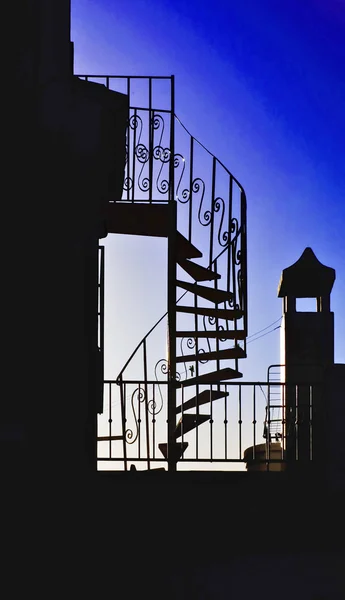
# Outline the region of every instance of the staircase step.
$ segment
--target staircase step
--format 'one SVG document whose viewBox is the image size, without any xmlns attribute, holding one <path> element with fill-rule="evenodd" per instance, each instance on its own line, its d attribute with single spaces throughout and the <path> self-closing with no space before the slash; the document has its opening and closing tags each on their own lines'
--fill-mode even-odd
<svg viewBox="0 0 345 600">
<path fill-rule="evenodd" d="M 181 405 L 176 408 L 176 414 L 182 412 L 182 405 L 184 411 L 194 407 L 199 406 L 218 399 L 229 396 L 229 392 L 219 391 L 204 390 L 194 397 L 188 400 Z"/>
<path fill-rule="evenodd" d="M 232 298 L 232 294 L 224 291 L 199 285 L 177 280 L 177 286 L 180 287 L 216 304 L 222 303 L 227 301 Z"/>
<path fill-rule="evenodd" d="M 112 202 L 108 204 L 106 225 L 108 233 L 126 234 L 159 237 L 167 237 L 169 217 L 169 208 L 168 204 L 150 203 Z"/>
<path fill-rule="evenodd" d="M 182 431 L 184 435 L 190 431 L 197 427 L 203 423 L 209 421 L 212 415 L 194 414 L 187 413 L 182 416 L 179 421 L 176 427 L 175 434 L 176 439 L 182 436 Z"/>
<path fill-rule="evenodd" d="M 176 337 L 183 338 L 208 338 L 231 339 L 238 339 L 243 340 L 246 336 L 244 330 L 232 330 L 228 331 L 224 330 L 195 331 L 190 331 L 180 331 L 176 332 Z"/>
<path fill-rule="evenodd" d="M 221 275 L 214 272 L 200 265 L 187 260 L 178 259 L 177 261 L 180 266 L 196 281 L 212 281 L 221 278 Z"/>
<path fill-rule="evenodd" d="M 176 246 L 177 260 L 182 261 L 186 259 L 197 258 L 201 258 L 202 254 L 195 246 L 184 237 L 181 233 L 177 232 L 176 237 Z"/>
<path fill-rule="evenodd" d="M 185 451 L 188 447 L 188 442 L 175 442 L 173 446 L 172 445 L 173 451 L 173 460 L 176 462 L 180 459 Z M 165 459 L 168 460 L 168 444 L 166 443 L 162 443 L 158 445 L 158 446 Z"/>
<path fill-rule="evenodd" d="M 235 346 L 235 347 L 223 350 L 206 352 L 202 352 L 195 354 L 189 354 L 184 356 L 180 356 L 176 357 L 176 362 L 178 363 L 195 361 L 210 360 L 216 360 L 237 359 L 246 358 L 246 353 L 240 346 Z"/>
<path fill-rule="evenodd" d="M 200 375 L 196 377 L 176 382 L 176 387 L 179 388 L 183 385 L 183 387 L 202 384 L 211 384 L 220 382 L 231 379 L 236 379 L 242 377 L 242 373 L 234 369 L 226 368 Z"/>
<path fill-rule="evenodd" d="M 177 312 L 195 314 L 199 315 L 203 315 L 220 319 L 231 320 L 235 320 L 243 318 L 243 311 L 238 310 L 234 309 L 227 309 L 209 308 L 199 307 L 181 306 L 177 305 L 176 310 Z"/>
</svg>

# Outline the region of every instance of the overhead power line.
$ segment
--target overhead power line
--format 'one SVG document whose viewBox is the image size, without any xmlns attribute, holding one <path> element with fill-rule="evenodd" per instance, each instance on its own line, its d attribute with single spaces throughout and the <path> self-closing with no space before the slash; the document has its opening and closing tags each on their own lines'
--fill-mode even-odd
<svg viewBox="0 0 345 600">
<path fill-rule="evenodd" d="M 262 329 L 249 336 L 247 336 L 247 340 L 253 337 L 254 337 L 260 333 L 267 330 L 268 329 L 280 321 L 281 321 L 282 317 L 281 315 L 281 317 L 269 325 Z"/>
<path fill-rule="evenodd" d="M 281 328 L 281 324 L 270 331 L 267 332 L 261 335 L 254 339 L 252 339 L 247 343 L 249 344 L 275 331 L 276 330 Z"/>
</svg>

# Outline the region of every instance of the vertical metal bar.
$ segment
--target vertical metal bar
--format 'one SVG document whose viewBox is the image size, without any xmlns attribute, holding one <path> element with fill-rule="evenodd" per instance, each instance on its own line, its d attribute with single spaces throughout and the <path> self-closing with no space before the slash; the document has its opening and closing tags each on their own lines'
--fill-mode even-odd
<svg viewBox="0 0 345 600">
<path fill-rule="evenodd" d="M 211 208 L 210 237 L 210 242 L 209 259 L 209 263 L 211 266 L 213 259 L 213 247 L 214 225 L 214 219 L 215 197 L 215 191 L 216 169 L 216 162 L 217 158 L 213 157 L 212 170 L 212 183 L 211 204 Z"/>
<path fill-rule="evenodd" d="M 216 337 L 215 340 L 217 356 L 216 365 L 216 370 L 219 371 L 220 369 L 219 350 L 220 352 L 220 341 L 219 337 Z M 217 260 L 215 260 L 214 265 L 214 269 L 213 267 L 214 272 L 218 274 L 218 267 Z M 216 330 L 220 329 L 219 328 L 219 319 L 217 315 L 215 320 Z M 218 281 L 215 277 L 214 284 L 215 290 L 218 290 Z M 216 308 L 216 312 L 218 316 L 218 303 L 215 307 Z M 218 385 L 218 392 L 220 388 Z M 226 323 L 228 324 L 227 320 Z"/>
<path fill-rule="evenodd" d="M 182 435 L 181 440 L 182 446 L 183 448 L 184 440 L 184 433 L 183 424 L 184 408 L 183 403 L 184 405 L 184 386 L 182 383 L 181 388 L 181 417 L 182 429 L 181 427 Z M 182 455 L 182 461 L 184 458 L 184 451 Z"/>
<path fill-rule="evenodd" d="M 147 382 L 148 378 L 147 377 L 147 356 L 146 337 L 143 344 L 144 362 L 144 390 L 145 396 L 144 400 L 145 404 L 145 412 L 146 434 L 146 438 L 147 460 L 147 465 L 149 471 L 150 469 L 150 452 L 149 429 L 149 425 L 148 402 L 148 389 Z"/>
<path fill-rule="evenodd" d="M 121 375 L 120 384 L 120 393 L 121 411 L 122 427 L 123 445 L 124 467 L 125 471 L 127 471 L 127 458 L 126 435 L 126 404 L 125 406 L 126 398 L 126 385 L 122 381 L 122 377 Z"/>
<path fill-rule="evenodd" d="M 133 140 L 133 148 L 132 155 L 133 153 L 132 166 L 132 202 L 136 201 L 135 200 L 135 168 L 136 152 L 137 126 L 138 128 L 137 117 L 137 110 L 135 107 L 134 112 L 134 119 Z"/>
<path fill-rule="evenodd" d="M 224 457 L 226 461 L 228 457 L 227 442 L 227 427 L 228 423 L 227 408 L 227 396 L 225 396 L 224 399 L 224 438 L 225 448 Z M 224 388 L 225 394 L 227 391 L 227 387 L 225 384 Z"/>
<path fill-rule="evenodd" d="M 168 376 L 168 471 L 176 471 L 176 463 L 174 458 L 175 438 L 176 404 L 176 240 L 177 218 L 177 209 L 175 199 L 174 166 L 175 144 L 174 118 L 175 114 L 175 99 L 174 76 L 171 76 L 171 103 L 170 126 L 170 152 L 169 175 L 169 199 L 170 213 L 168 237 L 168 363 L 169 367 Z"/>
<path fill-rule="evenodd" d="M 189 188 L 190 192 L 189 203 L 189 215 L 188 234 L 188 238 L 191 243 L 192 237 L 192 230 L 193 212 L 193 208 L 192 204 L 193 198 L 193 172 L 194 150 L 194 139 L 191 135 L 190 142 L 190 175 Z"/>
<path fill-rule="evenodd" d="M 106 88 L 109 89 L 110 80 L 109 76 L 106 76 Z"/>
<path fill-rule="evenodd" d="M 149 77 L 149 202 L 152 203 L 152 192 L 153 170 L 153 124 L 154 124 L 152 112 L 152 79 L 153 78 Z"/>
<path fill-rule="evenodd" d="M 141 383 L 139 383 L 138 394 L 138 457 L 140 460 L 141 456 L 141 403 L 140 399 L 141 395 Z"/>
<path fill-rule="evenodd" d="M 194 330 L 197 334 L 198 330 L 198 317 L 197 313 L 198 303 L 198 298 L 196 294 L 194 294 L 194 305 L 195 309 L 194 320 Z M 199 456 L 199 429 L 197 426 L 195 431 L 196 453 L 196 460 Z M 196 398 L 196 414 L 199 415 L 199 384 L 196 384 L 195 388 Z M 195 362 L 195 377 L 198 378 L 199 376 L 199 362 L 197 359 Z M 195 350 L 196 356 L 198 353 L 199 345 L 198 340 L 198 336 L 195 339 Z"/>
<path fill-rule="evenodd" d="M 255 459 L 256 455 L 256 447 L 255 449 L 256 443 L 256 386 L 254 383 L 253 390 L 253 459 Z"/>
<path fill-rule="evenodd" d="M 239 395 L 238 399 L 239 405 L 239 421 L 238 419 L 239 427 L 239 459 L 243 458 L 242 457 L 242 388 L 241 384 L 238 384 Z"/>
<path fill-rule="evenodd" d="M 176 203 L 172 198 L 169 203 L 170 213 L 168 239 L 168 335 L 168 471 L 176 471 L 176 463 L 174 459 L 175 438 L 174 434 L 175 430 L 176 412 L 176 234 L 177 218 Z"/>
<path fill-rule="evenodd" d="M 130 140 L 131 136 L 130 132 L 131 130 L 128 121 L 127 132 L 127 153 L 128 151 L 127 158 L 127 201 L 131 200 L 130 199 L 130 168 L 131 144 Z M 130 94 L 131 93 L 130 86 L 130 77 L 128 77 L 127 80 L 127 91 L 129 107 L 131 105 Z M 130 107 L 129 112 L 128 117 L 130 117 Z M 133 185 L 134 183 L 134 178 L 133 180 Z M 134 148 L 133 151 L 134 153 Z"/>
<path fill-rule="evenodd" d="M 211 463 L 213 460 L 213 403 L 211 400 L 210 406 L 211 410 L 210 429 L 210 457 Z M 210 387 L 211 395 L 212 393 L 212 383 Z"/>
<path fill-rule="evenodd" d="M 156 440 L 155 435 L 155 425 L 156 421 L 155 416 L 155 391 L 156 387 L 154 383 L 152 387 L 153 388 L 153 392 L 152 409 L 152 430 L 153 450 L 153 458 L 154 460 L 156 456 L 155 451 Z"/>
<path fill-rule="evenodd" d="M 112 394 L 111 385 L 109 385 L 109 420 L 108 418 L 109 426 L 109 458 L 112 458 L 112 444 L 111 440 L 112 432 Z"/>
<path fill-rule="evenodd" d="M 169 185 L 170 192 L 170 196 L 169 200 L 170 202 L 175 200 L 175 193 L 174 170 L 175 142 L 175 130 L 174 126 L 175 114 L 175 80 L 173 74 L 171 77 L 171 109 L 170 132 L 170 161 L 169 166 L 170 174 L 169 172 L 170 187 Z"/>
<path fill-rule="evenodd" d="M 268 383 L 268 392 L 267 396 L 268 400 L 268 404 L 267 408 L 268 414 L 268 434 L 266 438 L 266 456 L 267 460 L 266 467 L 267 465 L 267 470 L 270 470 L 270 459 L 271 437 L 271 406 L 270 389 L 270 385 L 273 385 Z"/>
<path fill-rule="evenodd" d="M 228 223 L 229 241 L 227 256 L 227 286 L 226 288 L 229 292 L 231 288 L 230 279 L 231 249 L 232 249 L 231 239 L 232 231 L 231 233 L 232 225 L 232 221 L 233 199 L 233 179 L 230 173 L 229 188 L 229 206 Z"/>
<path fill-rule="evenodd" d="M 244 313 L 244 326 L 245 336 L 249 335 L 248 334 L 248 310 L 247 301 L 248 297 L 247 282 L 247 209 L 246 196 L 244 190 L 241 190 L 241 269 L 242 283 L 241 287 L 242 291 L 242 296 L 241 300 L 240 305 Z M 246 339 L 244 342 L 246 348 Z"/>
</svg>

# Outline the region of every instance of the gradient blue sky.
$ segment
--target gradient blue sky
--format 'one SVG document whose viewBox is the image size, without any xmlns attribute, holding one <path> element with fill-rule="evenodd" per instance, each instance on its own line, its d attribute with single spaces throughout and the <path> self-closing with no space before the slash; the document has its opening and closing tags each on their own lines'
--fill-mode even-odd
<svg viewBox="0 0 345 600">
<path fill-rule="evenodd" d="M 145 1 L 141 0 L 72 0 L 72 38 L 75 44 L 75 72 L 81 74 L 176 75 L 176 112 L 191 133 L 225 164 L 241 182 L 247 193 L 248 213 L 249 335 L 281 317 L 281 303 L 276 294 L 281 271 L 297 260 L 306 246 L 311 246 L 321 262 L 336 269 L 337 275 L 332 298 L 336 324 L 335 349 L 336 362 L 345 362 L 345 49 L 345 3 L 341 0 L 290 0 L 283 2 L 269 0 L 215 1 L 208 3 L 180 0 Z M 134 346 L 165 309 L 165 241 L 112 236 L 106 240 L 107 264 L 107 344 L 106 377 L 114 378 Z M 279 330 L 248 346 L 248 357 L 243 367 L 244 379 L 249 380 L 265 380 L 267 365 L 279 362 Z"/>
</svg>

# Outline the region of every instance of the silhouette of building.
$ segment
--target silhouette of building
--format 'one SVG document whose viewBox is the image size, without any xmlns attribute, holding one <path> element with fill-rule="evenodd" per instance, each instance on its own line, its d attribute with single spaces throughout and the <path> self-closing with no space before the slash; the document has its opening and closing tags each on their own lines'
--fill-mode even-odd
<svg viewBox="0 0 345 600">
<path fill-rule="evenodd" d="M 315 600 L 317 592 L 327 600 L 343 598 L 344 482 L 344 365 L 333 365 L 333 318 L 328 301 L 335 273 L 319 263 L 309 248 L 294 266 L 284 271 L 278 295 L 284 298 L 285 355 L 284 364 L 286 384 L 281 420 L 282 457 L 288 468 L 283 472 L 176 472 L 177 453 L 176 412 L 188 410 L 182 403 L 190 401 L 196 410 L 190 430 L 197 429 L 201 421 L 199 393 L 176 406 L 176 394 L 189 385 L 175 386 L 177 357 L 171 341 L 176 339 L 176 280 L 169 290 L 168 311 L 170 342 L 168 401 L 169 430 L 165 449 L 170 472 L 97 472 L 97 413 L 102 411 L 102 345 L 99 339 L 99 240 L 112 229 L 127 228 L 125 209 L 108 205 L 113 198 L 120 198 L 126 181 L 126 132 L 129 106 L 127 96 L 73 76 L 69 1 L 22 2 L 23 17 L 16 33 L 19 65 L 11 83 L 12 112 L 11 143 L 7 159 L 9 247 L 12 251 L 11 236 L 16 235 L 16 247 L 4 272 L 10 300 L 5 320 L 5 375 L 9 383 L 2 409 L 1 436 L 2 461 L 11 505 L 9 560 L 15 574 L 10 585 L 46 598 L 53 588 L 62 595 L 81 595 L 95 587 L 95 593 L 146 593 L 152 597 L 229 597 L 229 593 L 265 599 L 274 590 L 283 599 L 291 597 Z M 240 229 L 233 223 L 230 229 L 241 242 L 242 255 L 232 252 L 230 265 L 244 269 L 236 279 L 238 287 L 230 321 L 243 327 L 228 328 L 228 335 L 215 333 L 216 369 L 201 382 L 221 387 L 219 345 L 222 336 L 236 341 L 230 360 L 245 358 L 246 314 L 245 197 L 239 183 Z M 187 244 L 177 235 L 175 203 L 168 202 L 165 209 L 154 208 L 144 217 L 152 228 L 167 224 L 170 269 L 175 269 L 178 244 L 197 254 L 197 249 L 186 236 Z M 204 291 L 184 281 L 182 287 L 197 297 L 204 293 L 220 304 L 217 281 L 219 264 L 213 269 L 213 286 Z M 294 312 L 295 298 L 310 296 L 317 298 L 318 311 L 311 315 Z M 169 153 L 164 155 L 160 149 L 157 155 L 163 166 L 169 158 L 168 188 L 174 193 L 174 165 Z M 310 458 L 310 388 L 312 394 L 312 462 Z M 199 277 L 189 260 L 194 257 L 185 255 L 178 258 Z M 269 446 L 272 422 L 268 405 L 267 437 Z M 206 310 L 202 303 L 189 306 L 191 312 Z M 212 203 L 211 220 L 223 206 Z M 222 375 L 241 376 L 236 367 Z M 187 330 L 186 338 L 193 337 L 199 328 Z M 185 432 L 181 420 L 182 452 Z M 285 435 L 292 422 L 293 435 Z M 313 365 L 322 362 L 323 373 Z M 208 397 L 212 417 L 213 397 Z M 314 395 L 319 383 L 323 391 Z"/>
</svg>

